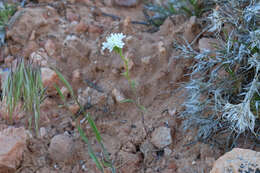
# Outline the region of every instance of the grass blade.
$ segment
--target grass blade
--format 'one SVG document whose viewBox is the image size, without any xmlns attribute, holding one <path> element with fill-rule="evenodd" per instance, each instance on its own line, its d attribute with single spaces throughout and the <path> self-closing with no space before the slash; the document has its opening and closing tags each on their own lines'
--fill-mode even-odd
<svg viewBox="0 0 260 173">
<path fill-rule="evenodd" d="M 102 166 L 100 162 L 94 153 L 94 152 L 90 144 L 89 143 L 88 139 L 80 126 L 77 126 L 77 128 L 83 141 L 88 145 L 88 152 L 90 156 L 95 163 L 99 170 L 103 173 L 104 171 Z"/>
<path fill-rule="evenodd" d="M 64 77 L 57 69 L 53 68 L 54 72 L 55 71 L 59 78 L 68 89 L 72 96 L 75 97 L 73 90 L 70 84 L 69 83 Z"/>
</svg>

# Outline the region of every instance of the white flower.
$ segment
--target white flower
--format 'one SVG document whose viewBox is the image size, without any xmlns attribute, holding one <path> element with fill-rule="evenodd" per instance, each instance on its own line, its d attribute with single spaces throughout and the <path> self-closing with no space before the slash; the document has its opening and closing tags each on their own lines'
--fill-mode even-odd
<svg viewBox="0 0 260 173">
<path fill-rule="evenodd" d="M 123 48 L 124 44 L 125 43 L 121 40 L 126 37 L 124 34 L 120 33 L 112 33 L 111 35 L 106 38 L 106 42 L 103 43 L 102 50 L 109 49 L 110 52 L 112 52 L 115 47 L 122 48 Z"/>
</svg>

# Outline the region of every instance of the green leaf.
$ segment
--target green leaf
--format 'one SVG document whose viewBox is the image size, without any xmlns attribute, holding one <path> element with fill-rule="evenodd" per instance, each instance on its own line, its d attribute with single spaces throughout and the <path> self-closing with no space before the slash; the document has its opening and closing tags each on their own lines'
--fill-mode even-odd
<svg viewBox="0 0 260 173">
<path fill-rule="evenodd" d="M 102 143 L 102 139 L 100 134 L 94 122 L 89 114 L 87 114 L 86 117 L 91 127 L 95 134 L 96 138 L 99 143 Z"/>
<path fill-rule="evenodd" d="M 135 89 L 136 85 L 135 81 L 131 80 L 131 88 L 134 89 Z"/>
<path fill-rule="evenodd" d="M 55 84 L 54 85 L 54 86 L 56 89 L 63 102 L 66 103 L 66 101 L 65 97 L 58 86 Z"/>
<path fill-rule="evenodd" d="M 141 105 L 138 105 L 138 108 L 145 112 L 147 111 L 145 107 Z"/>
<path fill-rule="evenodd" d="M 64 77 L 57 69 L 53 68 L 52 68 L 56 73 L 57 74 L 59 78 L 68 89 L 72 96 L 75 97 L 73 90 L 70 84 L 69 83 Z"/>
<path fill-rule="evenodd" d="M 127 77 L 127 72 L 123 72 L 122 75 L 125 77 Z"/>
<path fill-rule="evenodd" d="M 134 103 L 134 100 L 130 99 L 125 99 L 121 101 L 119 102 L 121 103 Z"/>
<path fill-rule="evenodd" d="M 88 152 L 90 156 L 95 163 L 98 168 L 101 172 L 103 172 L 103 168 L 100 162 L 94 153 L 94 152 L 90 144 L 89 143 L 88 139 L 80 126 L 77 126 L 77 128 L 83 141 L 88 145 Z"/>
<path fill-rule="evenodd" d="M 183 6 L 180 8 L 189 15 L 187 16 L 192 16 L 193 15 L 191 10 Z"/>
</svg>

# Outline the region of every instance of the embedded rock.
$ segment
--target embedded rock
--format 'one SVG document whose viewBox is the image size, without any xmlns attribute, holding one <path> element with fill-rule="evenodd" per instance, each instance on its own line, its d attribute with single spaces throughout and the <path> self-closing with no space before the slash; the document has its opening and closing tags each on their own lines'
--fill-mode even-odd
<svg viewBox="0 0 260 173">
<path fill-rule="evenodd" d="M 161 149 L 171 144 L 172 143 L 171 130 L 170 128 L 164 127 L 158 127 L 160 128 L 155 129 L 153 133 L 152 132 L 152 136 L 151 143 L 158 148 Z"/>
<path fill-rule="evenodd" d="M 102 91 L 102 89 L 97 86 L 95 89 L 88 87 L 85 89 L 84 90 L 80 89 L 78 91 L 78 96 L 79 100 L 82 105 L 90 104 L 93 105 L 97 105 L 101 106 L 106 104 L 108 100 L 107 94 Z"/>
<path fill-rule="evenodd" d="M 83 33 L 87 31 L 88 30 L 88 26 L 86 24 L 82 19 L 75 27 L 74 29 L 76 33 Z"/>
<path fill-rule="evenodd" d="M 72 157 L 74 153 L 74 143 L 73 139 L 68 136 L 63 134 L 61 134 L 54 136 L 51 140 L 51 142 L 48 150 L 50 155 L 50 158 L 55 161 L 58 162 L 64 162 L 69 161 Z"/>
<path fill-rule="evenodd" d="M 118 102 L 119 103 L 125 100 L 125 97 L 122 92 L 115 88 L 112 90 L 112 95 L 113 95 L 117 103 Z"/>
<path fill-rule="evenodd" d="M 125 173 L 134 173 L 139 172 L 139 164 L 141 163 L 141 159 L 140 155 L 126 152 L 122 151 L 121 150 L 118 154 L 119 159 L 122 160 L 123 163 L 128 163 L 124 165 L 120 170 L 120 172 Z"/>
<path fill-rule="evenodd" d="M 249 172 L 256 173 L 260 172 L 260 152 L 257 152 L 252 150 L 246 149 L 234 148 L 232 151 L 228 152 L 222 156 L 216 161 L 215 162 L 213 167 L 210 173 L 221 173 L 230 172 L 234 173 Z"/>
<path fill-rule="evenodd" d="M 44 87 L 48 87 L 47 91 L 50 93 L 56 92 L 56 88 L 54 86 L 55 82 L 56 84 L 60 81 L 59 80 L 58 76 L 55 71 L 50 69 L 51 68 L 43 67 L 45 68 L 41 68 L 42 81 L 44 86 Z"/>
<path fill-rule="evenodd" d="M 215 53 L 216 49 L 215 46 L 219 44 L 218 40 L 217 39 L 209 38 L 201 38 L 199 41 L 199 47 L 200 53 L 209 52 L 210 52 L 211 57 L 212 56 L 213 56 L 217 55 Z"/>
<path fill-rule="evenodd" d="M 184 34 L 184 38 L 189 42 L 193 41 L 196 36 L 201 32 L 201 29 L 197 22 L 197 18 L 194 16 L 193 15 L 187 23 L 186 22 L 186 27 L 183 29 L 185 29 Z"/>
<path fill-rule="evenodd" d="M 45 44 L 44 47 L 49 56 L 53 56 L 55 53 L 56 47 L 53 41 L 49 39 L 48 39 Z"/>
<path fill-rule="evenodd" d="M 0 132 L 0 172 L 3 173 L 14 173 L 19 165 L 22 159 L 23 154 L 26 148 L 27 133 L 26 132 L 24 128 L 18 128 L 10 127 L 5 129 Z"/>
<path fill-rule="evenodd" d="M 55 22 L 57 19 L 58 15 L 55 9 L 46 7 L 47 8 L 38 7 L 40 8 L 27 8 L 17 11 L 10 21 L 9 29 L 7 33 L 7 37 L 9 38 L 9 37 L 16 42 L 22 45 L 26 45 L 27 44 L 27 40 L 29 40 L 33 31 L 36 31 L 35 35 L 37 35 L 39 31 L 43 29 L 45 30 L 49 30 Z M 45 15 L 48 14 L 48 16 Z"/>
</svg>

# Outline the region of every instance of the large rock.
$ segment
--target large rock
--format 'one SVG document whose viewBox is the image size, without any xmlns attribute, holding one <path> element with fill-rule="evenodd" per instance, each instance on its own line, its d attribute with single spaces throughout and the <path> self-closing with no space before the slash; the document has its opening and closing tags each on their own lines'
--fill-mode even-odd
<svg viewBox="0 0 260 173">
<path fill-rule="evenodd" d="M 23 154 L 26 147 L 27 134 L 24 128 L 18 128 L 10 127 L 6 129 L 5 129 L 0 132 L 0 173 L 11 173 L 15 172 L 18 166 L 19 166 L 22 159 Z"/>
<path fill-rule="evenodd" d="M 36 35 L 40 32 L 45 32 L 51 28 L 55 23 L 55 22 L 58 18 L 58 15 L 55 9 L 46 7 L 47 8 L 38 7 L 40 8 L 30 8 L 22 9 L 15 13 L 15 14 L 10 21 L 9 29 L 7 33 L 7 37 L 11 37 L 14 41 L 23 45 L 27 45 L 26 44 L 31 35 L 33 31 L 36 31 Z"/>
<path fill-rule="evenodd" d="M 215 162 L 213 167 L 210 173 L 224 173 L 228 172 L 233 173 L 259 173 L 260 171 L 260 152 L 257 152 L 252 150 L 246 149 L 234 148 L 233 150 L 227 153 L 222 156 Z"/>
<path fill-rule="evenodd" d="M 152 136 L 151 143 L 158 148 L 161 149 L 171 144 L 172 143 L 171 130 L 170 128 L 164 127 L 158 127 L 160 128 L 155 129 L 153 133 L 152 132 Z"/>
</svg>

